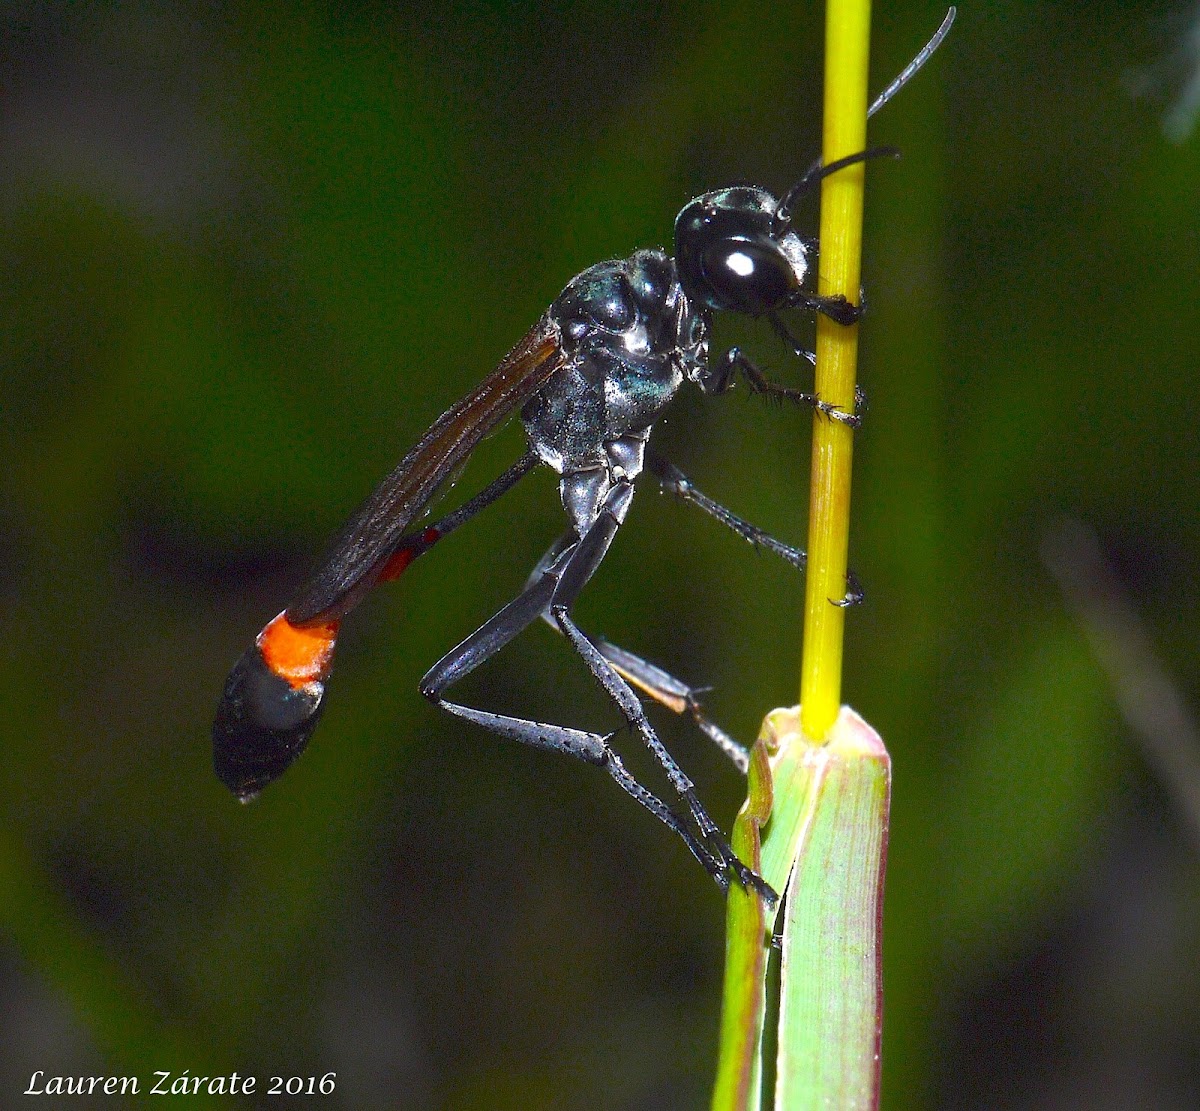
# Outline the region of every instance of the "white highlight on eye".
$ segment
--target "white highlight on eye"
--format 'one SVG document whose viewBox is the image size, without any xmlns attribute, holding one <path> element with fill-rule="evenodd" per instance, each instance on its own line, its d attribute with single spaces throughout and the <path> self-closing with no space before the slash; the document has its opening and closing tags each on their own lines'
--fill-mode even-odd
<svg viewBox="0 0 1200 1111">
<path fill-rule="evenodd" d="M 754 262 L 748 255 L 742 252 L 734 252 L 726 257 L 726 265 L 736 274 L 741 277 L 747 277 L 754 272 Z"/>
</svg>

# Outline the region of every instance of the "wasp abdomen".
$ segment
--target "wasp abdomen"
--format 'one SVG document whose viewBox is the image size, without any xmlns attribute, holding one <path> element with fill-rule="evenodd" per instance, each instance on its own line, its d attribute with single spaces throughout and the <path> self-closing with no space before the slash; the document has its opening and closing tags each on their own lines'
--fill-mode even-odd
<svg viewBox="0 0 1200 1111">
<path fill-rule="evenodd" d="M 248 802 L 285 771 L 300 756 L 319 721 L 337 633 L 337 622 L 307 628 L 290 624 L 283 613 L 267 625 L 229 674 L 213 727 L 214 765 L 218 778 L 243 802 Z"/>
</svg>

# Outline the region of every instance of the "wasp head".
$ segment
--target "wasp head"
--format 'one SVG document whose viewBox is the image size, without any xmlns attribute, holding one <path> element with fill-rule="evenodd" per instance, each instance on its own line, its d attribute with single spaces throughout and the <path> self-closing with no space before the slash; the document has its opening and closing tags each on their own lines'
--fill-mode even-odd
<svg viewBox="0 0 1200 1111">
<path fill-rule="evenodd" d="M 766 189 L 738 186 L 707 193 L 686 204 L 675 221 L 675 250 L 679 279 L 690 300 L 713 309 L 758 316 L 781 309 L 796 297 L 808 268 L 807 250 L 800 237 L 778 218 L 779 203 Z"/>
</svg>

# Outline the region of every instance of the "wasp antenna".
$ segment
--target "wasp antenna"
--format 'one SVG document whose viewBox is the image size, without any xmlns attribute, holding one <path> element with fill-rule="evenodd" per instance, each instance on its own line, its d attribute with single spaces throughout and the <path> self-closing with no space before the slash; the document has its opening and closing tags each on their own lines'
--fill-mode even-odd
<svg viewBox="0 0 1200 1111">
<path fill-rule="evenodd" d="M 797 199 L 825 177 L 847 166 L 871 157 L 885 155 L 899 158 L 899 151 L 890 147 L 880 147 L 857 153 L 823 167 L 819 159 L 812 164 L 798 182 L 791 188 L 777 207 L 774 224 L 775 234 L 781 233 L 790 223 L 791 211 Z M 868 109 L 867 116 L 871 117 L 887 103 L 916 75 L 942 43 L 952 27 L 957 13 L 955 7 L 951 6 L 938 29 L 927 43 L 892 82 L 877 96 Z"/>
<path fill-rule="evenodd" d="M 899 158 L 901 153 L 898 148 L 891 146 L 881 146 L 857 152 L 846 156 L 826 165 L 818 161 L 789 190 L 778 205 L 775 215 L 775 231 L 777 235 L 790 224 L 792 209 L 798 199 L 825 178 L 849 166 L 877 157 Z"/>
<path fill-rule="evenodd" d="M 949 32 L 956 17 L 956 8 L 951 6 L 936 32 L 922 49 L 902 71 L 879 95 L 868 109 L 867 115 L 869 119 L 896 95 L 924 65 L 938 48 Z"/>
</svg>

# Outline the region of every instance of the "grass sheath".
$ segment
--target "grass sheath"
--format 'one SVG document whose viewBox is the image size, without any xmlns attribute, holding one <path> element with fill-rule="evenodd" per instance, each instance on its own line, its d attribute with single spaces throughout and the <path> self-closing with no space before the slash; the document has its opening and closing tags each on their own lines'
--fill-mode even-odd
<svg viewBox="0 0 1200 1111">
<path fill-rule="evenodd" d="M 727 915 L 727 951 L 719 1060 L 712 1107 L 716 1111 L 755 1111 L 763 1105 L 761 1051 L 766 1013 L 766 960 L 779 913 L 783 915 L 780 1004 L 778 1017 L 775 1104 L 778 1111 L 812 1107 L 875 1108 L 878 1096 L 882 999 L 880 987 L 880 917 L 890 798 L 890 761 L 879 737 L 854 711 L 844 707 L 827 738 L 817 742 L 802 733 L 798 707 L 769 713 L 752 756 L 748 799 L 734 824 L 734 845 L 785 898 L 781 911 L 768 910 L 757 898 L 737 887 L 731 890 Z"/>
</svg>

